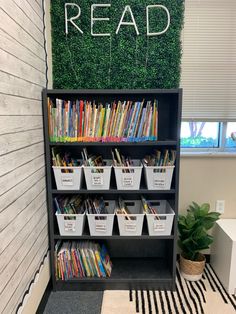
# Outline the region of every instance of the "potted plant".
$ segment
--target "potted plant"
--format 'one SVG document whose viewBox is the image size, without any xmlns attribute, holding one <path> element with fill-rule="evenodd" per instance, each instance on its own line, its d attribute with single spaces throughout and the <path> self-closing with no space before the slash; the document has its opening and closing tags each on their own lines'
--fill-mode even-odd
<svg viewBox="0 0 236 314">
<path fill-rule="evenodd" d="M 186 215 L 179 215 L 178 222 L 179 238 L 178 243 L 181 250 L 180 259 L 180 270 L 181 274 L 184 278 L 188 280 L 195 281 L 201 279 L 202 274 L 205 266 L 205 256 L 200 252 L 205 249 L 208 249 L 210 244 L 213 242 L 213 237 L 207 233 L 214 225 L 219 218 L 220 214 L 217 212 L 210 212 L 210 205 L 206 203 L 200 205 L 194 202 L 193 201 L 187 210 Z"/>
</svg>

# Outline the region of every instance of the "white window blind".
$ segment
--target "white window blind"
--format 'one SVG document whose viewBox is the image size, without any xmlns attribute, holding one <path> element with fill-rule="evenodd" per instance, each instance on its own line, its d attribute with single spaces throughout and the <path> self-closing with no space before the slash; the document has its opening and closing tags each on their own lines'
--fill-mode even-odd
<svg viewBox="0 0 236 314">
<path fill-rule="evenodd" d="M 183 52 L 182 61 L 182 66 L 181 87 L 183 87 L 183 120 L 210 121 L 236 121 L 236 0 L 185 0 L 185 20 L 182 41 Z"/>
</svg>

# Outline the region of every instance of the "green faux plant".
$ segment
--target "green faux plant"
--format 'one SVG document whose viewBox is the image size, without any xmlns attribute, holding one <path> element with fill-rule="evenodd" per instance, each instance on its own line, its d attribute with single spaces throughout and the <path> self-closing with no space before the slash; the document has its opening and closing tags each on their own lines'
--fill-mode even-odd
<svg viewBox="0 0 236 314">
<path fill-rule="evenodd" d="M 219 219 L 220 213 L 216 212 L 210 212 L 210 205 L 206 203 L 200 205 L 194 202 L 193 201 L 187 210 L 186 215 L 179 215 L 178 222 L 179 237 L 178 244 L 182 252 L 182 256 L 187 259 L 194 261 L 198 261 L 200 251 L 204 250 L 209 248 L 209 246 L 213 241 L 213 237 L 208 234 L 208 229 L 209 230 L 214 226 L 215 222 Z"/>
<path fill-rule="evenodd" d="M 52 52 L 53 74 L 53 87 L 60 89 L 101 89 L 166 88 L 179 88 L 181 69 L 181 32 L 184 20 L 184 0 L 161 0 L 157 1 L 149 0 L 112 0 L 108 1 L 90 0 L 52 0 L 51 5 Z M 155 4 L 164 5 L 170 12 L 170 26 L 167 32 L 159 36 L 147 36 L 147 25 L 146 6 Z M 158 32 L 166 28 L 167 18 L 165 11 L 157 9 L 151 9 L 149 25 L 151 32 Z M 73 21 L 83 32 L 83 35 L 69 21 L 67 36 L 65 32 L 65 5 L 69 2 L 77 4 L 81 10 L 80 16 Z M 116 31 L 126 5 L 130 6 L 140 34 L 136 35 L 135 28 L 131 25 L 122 25 L 117 35 Z M 94 33 L 109 33 L 111 36 L 91 36 L 91 4 L 108 3 L 110 7 L 96 8 L 94 14 L 95 18 L 108 18 L 108 21 L 94 21 Z M 78 16 L 78 7 L 68 6 L 68 18 Z M 131 16 L 127 11 L 123 20 L 131 23 Z"/>
</svg>

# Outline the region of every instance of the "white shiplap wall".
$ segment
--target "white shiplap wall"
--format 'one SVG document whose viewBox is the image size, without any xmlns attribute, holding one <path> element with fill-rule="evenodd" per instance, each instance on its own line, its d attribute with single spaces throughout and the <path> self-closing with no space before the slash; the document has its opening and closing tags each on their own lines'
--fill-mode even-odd
<svg viewBox="0 0 236 314">
<path fill-rule="evenodd" d="M 43 17 L 42 0 L 0 0 L 0 313 L 11 313 L 15 311 L 48 249 L 48 236 L 45 180 L 43 130 L 41 93 L 46 84 L 46 73 L 43 28 Z"/>
</svg>

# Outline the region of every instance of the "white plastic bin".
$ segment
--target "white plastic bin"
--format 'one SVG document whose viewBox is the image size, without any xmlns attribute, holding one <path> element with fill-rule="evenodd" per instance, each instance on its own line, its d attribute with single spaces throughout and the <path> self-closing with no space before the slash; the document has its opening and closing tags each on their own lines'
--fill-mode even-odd
<svg viewBox="0 0 236 314">
<path fill-rule="evenodd" d="M 82 166 L 76 167 L 60 167 L 55 166 L 51 167 L 53 168 L 56 184 L 58 190 L 79 190 L 81 186 L 82 172 Z"/>
<path fill-rule="evenodd" d="M 146 214 L 149 234 L 151 236 L 163 235 L 164 236 L 171 235 L 171 233 L 173 222 L 174 216 L 175 214 L 168 201 L 164 200 L 157 201 L 153 200 L 149 201 L 148 201 L 150 205 L 156 209 L 158 214 L 159 215 L 150 214 Z"/>
<path fill-rule="evenodd" d="M 115 211 L 115 201 L 104 201 L 108 212 L 108 214 L 87 214 L 88 221 L 90 233 L 91 236 L 97 236 L 101 235 L 108 236 L 112 236 L 113 227 Z"/>
<path fill-rule="evenodd" d="M 113 166 L 114 168 L 116 180 L 117 188 L 119 190 L 138 190 L 140 186 L 141 176 L 143 166 L 140 160 L 132 160 L 133 162 L 133 166 L 128 167 L 118 166 Z"/>
<path fill-rule="evenodd" d="M 171 187 L 171 185 L 173 173 L 175 166 L 148 166 L 144 165 L 144 172 L 147 186 L 148 190 L 169 190 Z"/>
<path fill-rule="evenodd" d="M 60 214 L 56 212 L 56 215 L 59 229 L 60 235 L 77 236 L 81 236 L 83 232 L 85 220 L 85 213 L 81 214 Z"/>
<path fill-rule="evenodd" d="M 116 214 L 117 216 L 120 235 L 121 236 L 140 236 L 142 233 L 143 224 L 144 216 L 143 209 L 141 201 L 137 200 L 124 200 L 123 202 L 127 207 L 129 210 L 131 214 L 127 215 L 123 214 Z M 128 217 L 129 219 L 126 218 Z"/>
<path fill-rule="evenodd" d="M 106 164 L 106 166 L 97 167 L 83 166 L 84 170 L 85 176 L 86 185 L 88 190 L 109 190 L 110 186 L 110 179 L 111 175 L 112 161 L 110 160 L 103 160 Z"/>
</svg>

